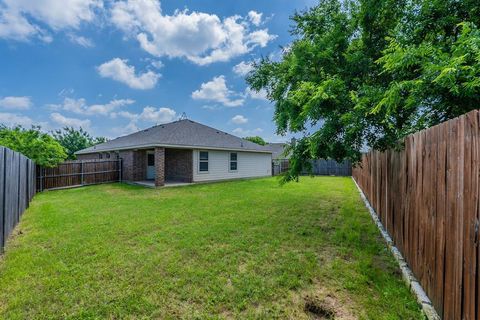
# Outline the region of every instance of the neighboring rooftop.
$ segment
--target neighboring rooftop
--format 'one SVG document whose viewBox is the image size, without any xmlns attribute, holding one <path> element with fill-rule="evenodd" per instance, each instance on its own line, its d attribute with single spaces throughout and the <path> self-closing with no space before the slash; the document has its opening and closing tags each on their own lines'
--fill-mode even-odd
<svg viewBox="0 0 480 320">
<path fill-rule="evenodd" d="M 173 147 L 191 147 L 221 149 L 233 150 L 242 151 L 240 150 L 271 153 L 271 150 L 265 147 L 199 123 L 187 119 L 159 125 L 108 141 L 104 143 L 78 151 L 77 154 L 83 154 L 139 148 L 146 148 L 158 146 Z"/>
<path fill-rule="evenodd" d="M 266 148 L 272 152 L 272 159 L 288 159 L 289 157 L 288 155 L 284 155 L 284 150 L 287 145 L 287 143 L 267 143 L 267 145 L 265 145 Z"/>
</svg>

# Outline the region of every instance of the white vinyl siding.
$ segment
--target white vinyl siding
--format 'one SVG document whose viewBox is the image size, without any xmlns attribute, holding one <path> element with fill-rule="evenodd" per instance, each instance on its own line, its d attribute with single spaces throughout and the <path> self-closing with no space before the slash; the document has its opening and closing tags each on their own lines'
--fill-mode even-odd
<svg viewBox="0 0 480 320">
<path fill-rule="evenodd" d="M 193 175 L 193 181 L 196 182 L 222 180 L 229 179 L 271 176 L 271 153 L 240 152 L 233 152 L 237 154 L 237 170 L 230 170 L 231 151 L 225 151 L 207 150 L 209 157 L 208 161 L 209 165 L 209 172 L 199 172 L 199 154 L 200 150 L 194 150 L 193 155 L 193 166 L 194 170 Z"/>
</svg>

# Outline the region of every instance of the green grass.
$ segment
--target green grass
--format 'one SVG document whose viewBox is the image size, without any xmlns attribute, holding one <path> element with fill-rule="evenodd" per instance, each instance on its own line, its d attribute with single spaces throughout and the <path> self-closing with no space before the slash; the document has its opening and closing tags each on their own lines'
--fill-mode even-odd
<svg viewBox="0 0 480 320">
<path fill-rule="evenodd" d="M 293 183 L 282 186 L 274 178 L 199 185 L 179 188 L 151 189 L 119 184 L 103 185 L 42 193 L 37 195 L 16 229 L 0 262 L 0 319 L 6 319 L 232 319 L 308 319 L 313 316 L 304 310 L 306 303 L 324 305 L 337 312 L 337 318 L 384 319 L 422 319 L 417 303 L 402 281 L 396 265 L 381 239 L 350 178 L 321 177 L 317 178 L 303 178 L 300 183 Z"/>
</svg>

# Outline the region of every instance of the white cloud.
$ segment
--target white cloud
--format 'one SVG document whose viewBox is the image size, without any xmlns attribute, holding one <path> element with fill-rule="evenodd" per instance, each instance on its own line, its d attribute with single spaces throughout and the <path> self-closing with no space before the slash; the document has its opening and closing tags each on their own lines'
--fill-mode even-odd
<svg viewBox="0 0 480 320">
<path fill-rule="evenodd" d="M 114 136 L 120 136 L 127 135 L 132 133 L 137 132 L 140 130 L 135 122 L 132 121 L 125 126 L 119 127 L 115 127 L 111 130 Z"/>
<path fill-rule="evenodd" d="M 251 17 L 232 16 L 221 19 L 216 15 L 200 12 L 185 10 L 181 11 L 177 10 L 173 15 L 164 15 L 161 9 L 160 0 L 127 0 L 114 3 L 111 12 L 111 22 L 128 35 L 136 38 L 142 49 L 155 56 L 183 57 L 199 65 L 205 65 L 220 61 L 227 61 L 234 57 L 247 53 L 259 46 L 264 47 L 276 37 L 269 34 L 267 29 L 251 31 L 253 22 Z M 256 23 L 258 18 L 254 18 Z"/>
<path fill-rule="evenodd" d="M 164 107 L 157 108 L 149 106 L 146 106 L 140 114 L 133 113 L 124 111 L 119 112 L 116 114 L 123 117 L 135 121 L 144 121 L 158 124 L 170 122 L 174 120 L 176 116 L 176 112 L 172 109 Z"/>
<path fill-rule="evenodd" d="M 245 129 L 241 128 L 237 128 L 232 131 L 235 135 L 243 137 L 250 136 L 255 136 L 261 134 L 263 131 L 263 129 L 259 128 L 254 129 L 250 130 Z"/>
<path fill-rule="evenodd" d="M 133 89 L 138 89 L 142 90 L 151 89 L 155 86 L 160 76 L 160 75 L 152 71 L 148 71 L 142 74 L 136 75 L 134 66 L 130 66 L 127 64 L 128 60 L 123 60 L 119 58 L 115 58 L 97 67 L 97 70 L 100 75 L 105 78 L 110 78 L 114 80 L 118 81 L 127 85 Z"/>
<path fill-rule="evenodd" d="M 57 124 L 61 125 L 62 127 L 67 126 L 77 128 L 81 128 L 79 127 L 85 128 L 89 128 L 91 123 L 91 121 L 87 119 L 83 120 L 82 120 L 75 118 L 69 118 L 64 116 L 59 113 L 53 113 L 50 115 L 50 119 Z"/>
<path fill-rule="evenodd" d="M 244 61 L 241 61 L 241 62 L 233 67 L 233 72 L 238 75 L 241 76 L 246 76 L 249 72 L 253 70 L 253 67 L 251 63 L 248 63 Z"/>
<path fill-rule="evenodd" d="M 31 107 L 32 103 L 29 97 L 22 96 L 22 97 L 9 96 L 1 99 L 0 100 L 0 107 L 8 109 L 12 109 L 23 110 L 29 109 Z"/>
<path fill-rule="evenodd" d="M 248 13 L 248 16 L 250 20 L 255 26 L 259 26 L 260 25 L 262 21 L 262 17 L 263 13 L 259 13 L 253 10 Z"/>
<path fill-rule="evenodd" d="M 191 97 L 196 100 L 202 100 L 213 101 L 221 103 L 226 106 L 231 107 L 235 107 L 243 105 L 245 99 L 241 98 L 236 98 L 234 97 L 236 94 L 228 89 L 225 78 L 222 74 L 221 76 L 215 77 L 210 81 L 205 83 L 202 83 L 200 89 L 193 92 Z"/>
<path fill-rule="evenodd" d="M 29 117 L 17 114 L 9 113 L 0 113 L 0 123 L 9 127 L 20 125 L 24 127 L 29 127 L 33 125 L 33 120 Z"/>
<path fill-rule="evenodd" d="M 242 115 L 238 115 L 234 116 L 231 120 L 234 124 L 246 124 L 248 121 L 248 119 Z"/>
<path fill-rule="evenodd" d="M 201 108 L 206 110 L 213 111 L 221 110 L 222 108 L 222 106 L 218 105 L 204 105 L 202 106 L 201 107 Z"/>
<path fill-rule="evenodd" d="M 163 62 L 159 60 L 153 60 L 152 62 L 151 60 L 151 64 L 154 68 L 158 69 L 162 69 L 164 66 Z"/>
<path fill-rule="evenodd" d="M 82 98 L 80 99 L 65 98 L 62 104 L 53 104 L 49 105 L 50 109 L 57 110 L 63 110 L 83 115 L 108 115 L 112 112 L 121 107 L 133 104 L 136 101 L 129 99 L 118 99 L 112 100 L 105 104 L 100 104 L 88 105 L 85 99 Z"/>
<path fill-rule="evenodd" d="M 155 108 L 157 107 L 147 106 L 138 114 L 125 111 L 121 111 L 112 115 L 115 117 L 120 116 L 130 120 L 127 126 L 123 128 L 118 128 L 114 131 L 124 134 L 128 134 L 134 132 L 139 131 L 138 122 L 141 121 L 157 124 L 167 123 L 175 120 L 176 116 L 175 110 L 165 107 Z"/>
<path fill-rule="evenodd" d="M 247 88 L 246 91 L 246 95 L 252 99 L 263 100 L 268 100 L 267 96 L 267 92 L 265 89 L 261 89 L 261 90 L 257 92 L 249 88 Z"/>
<path fill-rule="evenodd" d="M 102 0 L 64 0 L 60 1 L 56 0 L 3 0 L 3 5 L 0 3 L 0 38 L 10 39 L 24 41 L 35 36 L 46 42 L 50 42 L 54 39 L 37 23 L 40 22 L 54 31 L 70 28 L 71 29 L 78 29 L 82 22 L 91 22 L 95 17 L 95 10 L 103 6 Z"/>
<path fill-rule="evenodd" d="M 86 48 L 90 48 L 94 46 L 94 44 L 92 40 L 88 38 L 85 37 L 72 34 L 69 34 L 68 37 L 71 42 L 79 45 Z"/>
</svg>

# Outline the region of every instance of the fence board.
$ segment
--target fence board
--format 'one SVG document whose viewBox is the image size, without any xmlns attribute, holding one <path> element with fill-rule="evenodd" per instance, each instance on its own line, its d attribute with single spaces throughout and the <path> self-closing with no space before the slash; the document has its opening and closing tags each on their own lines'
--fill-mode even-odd
<svg viewBox="0 0 480 320">
<path fill-rule="evenodd" d="M 364 155 L 361 164 L 353 169 L 352 175 L 363 191 L 390 235 L 426 291 L 440 316 L 446 319 L 480 319 L 480 248 L 479 243 L 480 193 L 480 112 L 476 110 L 465 115 L 442 124 L 406 137 L 404 141 L 404 149 L 399 152 L 391 150 L 384 152 L 372 151 Z"/>
</svg>

